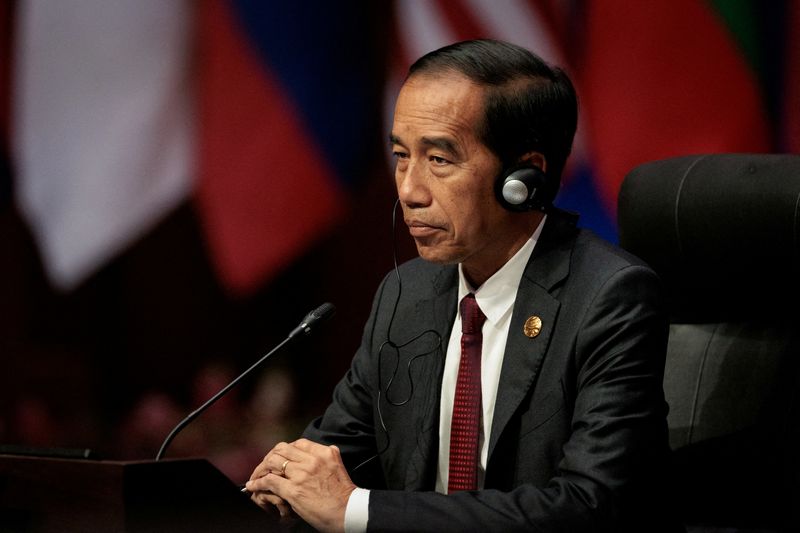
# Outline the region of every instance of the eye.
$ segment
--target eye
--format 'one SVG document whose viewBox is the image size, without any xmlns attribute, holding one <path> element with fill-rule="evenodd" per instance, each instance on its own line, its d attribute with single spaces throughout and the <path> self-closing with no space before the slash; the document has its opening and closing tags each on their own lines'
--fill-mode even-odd
<svg viewBox="0 0 800 533">
<path fill-rule="evenodd" d="M 450 163 L 450 161 L 440 156 L 437 156 L 433 155 L 429 157 L 429 161 L 437 165 L 446 165 Z"/>
<path fill-rule="evenodd" d="M 406 159 L 409 155 L 405 152 L 397 150 L 396 150 L 392 152 L 392 156 L 396 159 Z"/>
</svg>

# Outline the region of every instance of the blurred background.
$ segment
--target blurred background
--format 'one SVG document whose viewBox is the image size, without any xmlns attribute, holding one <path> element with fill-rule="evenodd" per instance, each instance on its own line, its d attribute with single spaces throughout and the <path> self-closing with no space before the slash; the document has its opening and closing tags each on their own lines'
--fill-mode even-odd
<svg viewBox="0 0 800 533">
<path fill-rule="evenodd" d="M 395 199 L 387 139 L 395 95 L 409 62 L 428 51 L 465 38 L 492 37 L 519 43 L 571 73 L 582 105 L 579 132 L 556 204 L 582 213 L 580 224 L 616 242 L 615 197 L 624 175 L 638 163 L 675 155 L 716 152 L 800 152 L 800 1 L 686 0 L 631 2 L 620 0 L 412 0 L 388 2 L 275 2 L 248 0 L 0 0 L 0 444 L 89 449 L 108 459 L 152 459 L 172 426 L 284 338 L 308 311 L 328 300 L 337 306 L 337 315 L 314 335 L 278 354 L 176 438 L 166 456 L 204 456 L 236 481 L 243 480 L 274 442 L 295 437 L 324 408 L 357 347 L 376 286 L 392 265 L 392 207 Z M 396 235 L 400 261 L 414 256 L 413 244 L 401 228 Z"/>
</svg>

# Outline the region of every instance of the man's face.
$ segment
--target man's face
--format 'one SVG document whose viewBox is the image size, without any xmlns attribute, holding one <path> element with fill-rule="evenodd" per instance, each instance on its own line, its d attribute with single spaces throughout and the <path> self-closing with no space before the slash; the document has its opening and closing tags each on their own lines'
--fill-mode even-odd
<svg viewBox="0 0 800 533">
<path fill-rule="evenodd" d="M 439 263 L 463 263 L 466 272 L 492 275 L 513 253 L 508 233 L 511 214 L 502 208 L 494 195 L 493 184 L 501 169 L 500 160 L 477 138 L 476 129 L 482 119 L 484 89 L 458 74 L 434 76 L 424 75 L 412 76 L 401 89 L 396 106 L 391 141 L 396 161 L 395 180 L 406 223 L 422 258 Z"/>
</svg>

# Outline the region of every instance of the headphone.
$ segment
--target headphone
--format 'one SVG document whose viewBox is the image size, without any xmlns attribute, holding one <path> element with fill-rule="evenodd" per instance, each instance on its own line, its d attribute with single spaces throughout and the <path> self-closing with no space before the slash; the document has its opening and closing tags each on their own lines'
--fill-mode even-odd
<svg viewBox="0 0 800 533">
<path fill-rule="evenodd" d="M 551 207 L 557 191 L 556 184 L 552 183 L 540 168 L 527 164 L 512 167 L 500 175 L 495 182 L 495 194 L 502 206 L 511 211 L 517 212 L 534 211 L 532 210 L 546 211 Z"/>
</svg>

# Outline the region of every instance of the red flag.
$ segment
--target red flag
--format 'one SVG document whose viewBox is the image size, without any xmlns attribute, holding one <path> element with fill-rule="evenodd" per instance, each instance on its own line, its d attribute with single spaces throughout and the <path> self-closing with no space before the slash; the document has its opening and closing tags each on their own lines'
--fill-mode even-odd
<svg viewBox="0 0 800 533">
<path fill-rule="evenodd" d="M 582 80 L 583 104 L 587 114 L 591 147 L 603 197 L 608 209 L 614 210 L 619 186 L 624 176 L 632 167 L 645 161 L 692 153 L 731 151 L 765 151 L 769 150 L 766 117 L 756 78 L 721 21 L 706 3 L 695 0 L 676 0 L 672 2 L 631 2 L 610 0 L 587 5 L 587 50 Z"/>
<path fill-rule="evenodd" d="M 200 180 L 196 191 L 200 214 L 209 243 L 212 259 L 225 285 L 237 293 L 242 293 L 259 285 L 307 248 L 343 211 L 345 197 L 339 187 L 332 170 L 323 159 L 313 140 L 304 129 L 296 105 L 249 45 L 228 3 L 221 0 L 204 1 L 200 20 L 201 56 L 199 79 L 199 158 Z"/>
</svg>

